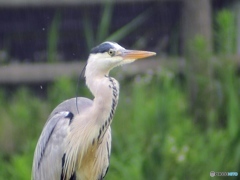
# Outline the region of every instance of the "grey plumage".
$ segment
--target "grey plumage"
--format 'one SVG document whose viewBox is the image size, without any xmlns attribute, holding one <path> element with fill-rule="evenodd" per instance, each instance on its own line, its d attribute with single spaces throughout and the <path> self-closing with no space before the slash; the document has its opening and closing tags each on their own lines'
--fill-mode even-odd
<svg viewBox="0 0 240 180">
<path fill-rule="evenodd" d="M 36 161 L 35 161 L 33 169 L 37 169 L 38 173 L 34 176 L 36 180 L 41 179 L 41 180 L 48 179 L 60 179 L 62 174 L 57 174 L 53 172 L 55 172 L 62 168 L 62 159 L 58 157 L 63 157 L 65 153 L 63 150 L 63 145 L 62 143 L 66 137 L 70 129 L 69 122 L 72 120 L 67 117 L 69 113 L 76 115 L 78 114 L 76 107 L 76 98 L 72 98 L 63 102 L 56 107 L 52 112 L 49 117 L 44 127 L 44 130 L 41 135 L 36 149 L 40 150 L 36 152 L 35 157 Z M 78 96 L 78 100 L 77 100 L 79 112 L 80 113 L 88 108 L 92 105 L 92 100 Z M 102 169 L 102 173 L 98 176 L 104 177 L 109 164 L 109 159 L 104 161 L 105 163 Z M 111 144 L 109 142 L 106 148 L 108 158 L 110 158 Z M 106 136 L 106 141 L 111 141 L 111 138 L 108 136 Z M 49 168 L 48 164 L 52 164 L 54 166 Z M 110 126 L 108 132 L 111 132 Z M 41 161 L 44 157 L 45 161 Z M 51 171 L 48 170 L 51 168 Z"/>
</svg>

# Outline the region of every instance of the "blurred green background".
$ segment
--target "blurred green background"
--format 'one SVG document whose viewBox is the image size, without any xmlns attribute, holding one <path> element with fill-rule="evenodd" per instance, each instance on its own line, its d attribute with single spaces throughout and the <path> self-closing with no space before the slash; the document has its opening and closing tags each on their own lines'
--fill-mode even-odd
<svg viewBox="0 0 240 180">
<path fill-rule="evenodd" d="M 211 48 L 209 48 L 209 40 L 200 34 L 193 37 L 188 41 L 182 54 L 180 48 L 175 46 L 179 39 L 174 32 L 170 38 L 168 56 L 176 58 L 183 57 L 185 60 L 180 72 L 177 68 L 172 68 L 165 63 L 155 71 L 149 71 L 120 79 L 121 88 L 120 99 L 112 125 L 112 133 L 113 137 L 110 167 L 106 179 L 110 180 L 147 179 L 153 180 L 160 179 L 208 179 L 210 171 L 221 172 L 240 172 L 240 131 L 239 127 L 240 117 L 240 99 L 239 56 L 237 52 L 237 38 L 239 34 L 237 27 L 237 16 L 231 8 L 225 7 L 213 12 L 212 26 L 213 38 Z M 66 77 L 47 84 L 44 88 L 45 92 L 41 94 L 35 91 L 36 87 L 23 84 L 7 87 L 1 86 L 0 91 L 0 179 L 30 179 L 33 154 L 40 133 L 48 116 L 55 106 L 64 100 L 76 96 L 77 77 Z M 111 26 L 112 19 L 108 19 L 114 10 L 113 4 L 103 5 L 101 17 L 97 30 L 93 31 L 92 22 L 87 15 L 84 21 L 84 32 L 86 47 L 89 49 L 98 43 L 108 39 L 116 41 L 127 40 L 129 34 L 137 29 L 143 27 L 142 23 L 148 20 L 149 11 L 144 11 L 116 31 L 110 33 L 105 31 Z M 46 63 L 57 63 L 58 47 L 60 36 L 58 29 L 62 15 L 56 12 L 48 30 L 46 52 L 47 50 Z M 82 82 L 77 93 L 81 96 L 92 98 L 91 94 Z M 119 70 L 110 74 L 118 79 L 123 72 Z M 141 47 L 151 49 L 138 43 L 131 43 L 132 48 Z M 161 62 L 161 52 L 157 51 L 159 55 L 154 59 Z M 152 43 L 152 49 L 160 49 L 156 44 Z M 9 59 L 5 64 L 12 64 Z"/>
</svg>

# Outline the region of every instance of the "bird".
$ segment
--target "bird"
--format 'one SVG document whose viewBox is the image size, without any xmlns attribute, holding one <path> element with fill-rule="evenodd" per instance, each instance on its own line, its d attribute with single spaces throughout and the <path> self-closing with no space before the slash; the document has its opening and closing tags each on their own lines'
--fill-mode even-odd
<svg viewBox="0 0 240 180">
<path fill-rule="evenodd" d="M 85 69 L 85 81 L 86 85 L 93 95 L 93 100 L 83 97 L 71 98 L 59 104 L 50 114 L 44 126 L 36 146 L 33 159 L 32 172 L 32 180 L 100 180 L 104 178 L 108 171 L 111 151 L 111 125 L 118 102 L 119 94 L 119 84 L 117 80 L 109 76 L 109 71 L 118 66 L 131 63 L 136 60 L 156 55 L 156 53 L 151 51 L 129 50 L 124 48 L 115 42 L 107 41 L 93 48 L 90 52 Z"/>
</svg>

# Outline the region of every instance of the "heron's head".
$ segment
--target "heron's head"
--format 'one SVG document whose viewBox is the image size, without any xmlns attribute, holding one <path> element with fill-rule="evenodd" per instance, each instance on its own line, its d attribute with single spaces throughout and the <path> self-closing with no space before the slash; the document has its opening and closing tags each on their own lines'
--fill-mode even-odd
<svg viewBox="0 0 240 180">
<path fill-rule="evenodd" d="M 100 71 L 106 72 L 107 73 L 113 68 L 120 65 L 127 64 L 133 62 L 138 59 L 145 58 L 151 56 L 156 55 L 156 53 L 147 51 L 132 50 L 128 50 L 122 47 L 118 44 L 114 42 L 104 42 L 91 50 L 90 55 L 88 60 L 88 64 L 95 67 L 94 69 Z"/>
</svg>

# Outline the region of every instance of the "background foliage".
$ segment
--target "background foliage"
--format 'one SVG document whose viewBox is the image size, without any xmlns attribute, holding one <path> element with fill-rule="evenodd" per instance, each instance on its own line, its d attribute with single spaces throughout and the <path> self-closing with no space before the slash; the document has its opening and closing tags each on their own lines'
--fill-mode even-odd
<svg viewBox="0 0 240 180">
<path fill-rule="evenodd" d="M 182 77 L 176 72 L 172 72 L 166 67 L 161 67 L 158 72 L 143 74 L 121 82 L 121 89 L 120 100 L 112 126 L 113 140 L 111 162 L 109 171 L 106 179 L 120 180 L 125 179 L 204 179 L 209 178 L 209 171 L 233 171 L 240 172 L 240 144 L 239 140 L 240 134 L 239 126 L 240 112 L 240 81 L 236 65 L 227 55 L 233 51 L 234 38 L 229 42 L 225 28 L 233 28 L 222 24 L 232 21 L 233 16 L 227 16 L 224 11 L 224 16 L 217 15 L 216 23 L 220 28 L 216 32 L 222 39 L 223 46 L 217 46 L 218 52 L 226 52 L 213 59 L 213 55 L 205 49 L 205 40 L 201 37 L 197 37 L 190 43 L 189 50 L 186 56 L 187 64 Z M 60 79 L 48 88 L 47 97 L 41 98 L 34 95 L 32 91 L 23 86 L 10 96 L 8 91 L 0 90 L 0 112 L 1 116 L 0 127 L 0 179 L 30 179 L 33 154 L 36 143 L 43 126 L 50 112 L 58 103 L 75 95 L 76 79 Z M 91 97 L 89 92 L 83 84 L 78 91 L 81 96 Z M 49 47 L 50 51 L 54 51 L 54 44 Z"/>
</svg>

